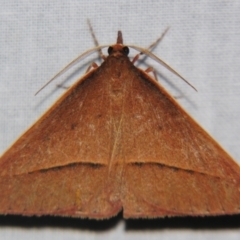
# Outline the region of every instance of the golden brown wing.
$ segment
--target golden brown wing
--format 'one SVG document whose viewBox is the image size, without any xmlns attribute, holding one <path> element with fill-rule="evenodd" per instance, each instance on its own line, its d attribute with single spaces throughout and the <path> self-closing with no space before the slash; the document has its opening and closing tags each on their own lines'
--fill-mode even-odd
<svg viewBox="0 0 240 240">
<path fill-rule="evenodd" d="M 122 143 L 125 154 L 124 158 L 125 166 L 123 186 L 123 196 L 122 200 L 125 217 L 151 217 L 191 215 L 215 215 L 240 213 L 240 168 L 224 150 L 191 118 L 159 84 L 142 71 L 140 71 L 141 81 L 139 75 L 132 76 L 131 89 L 126 97 L 127 101 L 124 112 L 125 118 L 122 124 Z"/>
<path fill-rule="evenodd" d="M 42 215 L 48 214 L 55 215 L 65 215 L 96 218 L 110 217 L 117 214 L 122 208 L 120 198 L 111 200 L 110 193 L 116 184 L 110 180 L 109 167 L 114 140 L 113 129 L 114 128 L 110 97 L 108 96 L 109 90 L 109 81 L 111 74 L 108 78 L 102 76 L 105 68 L 103 66 L 96 71 L 92 71 L 64 94 L 27 132 L 22 135 L 0 159 L 0 213 L 5 214 Z M 115 188 L 119 193 L 119 185 Z"/>
</svg>

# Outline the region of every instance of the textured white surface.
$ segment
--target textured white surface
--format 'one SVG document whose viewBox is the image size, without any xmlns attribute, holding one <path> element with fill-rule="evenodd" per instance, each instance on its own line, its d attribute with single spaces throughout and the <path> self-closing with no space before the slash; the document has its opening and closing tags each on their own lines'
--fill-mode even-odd
<svg viewBox="0 0 240 240">
<path fill-rule="evenodd" d="M 117 30 L 122 30 L 125 43 L 146 47 L 158 37 L 168 25 L 172 28 L 154 52 L 158 56 L 162 58 L 186 78 L 198 89 L 198 94 L 180 80 L 165 70 L 156 63 L 150 61 L 151 65 L 170 80 L 171 84 L 159 78 L 160 82 L 169 89 L 174 96 L 180 96 L 179 101 L 190 114 L 240 163 L 240 81 L 240 1 L 213 0 L 209 1 L 192 1 L 188 0 L 170 1 L 157 0 L 153 1 L 124 1 L 84 1 L 70 0 L 66 1 L 56 0 L 51 1 L 43 0 L 28 1 L 0 0 L 0 104 L 0 154 L 50 106 L 64 90 L 56 88 L 56 84 L 60 84 L 69 77 L 76 80 L 82 74 L 67 74 L 57 80 L 35 97 L 34 93 L 48 80 L 70 61 L 86 50 L 94 46 L 86 21 L 88 17 L 91 21 L 100 44 L 115 43 Z M 121 220 L 112 220 L 104 224 L 74 220 L 64 219 L 47 218 L 40 219 L 12 218 L 0 216 L 0 233 L 1 239 L 136 239 L 211 239 L 215 236 L 219 239 L 239 239 L 240 218 L 206 219 L 208 225 L 203 219 L 197 220 L 193 219 L 161 220 L 148 223 L 135 221 L 135 225 L 142 224 L 148 225 L 147 229 L 126 227 L 127 223 Z M 88 66 L 84 60 L 79 66 L 85 65 L 80 69 L 84 71 Z M 151 228 L 152 223 L 160 226 Z M 224 221 L 228 225 L 222 229 Z M 69 87 L 70 81 L 63 84 Z M 235 227 L 231 228 L 231 221 Z"/>
</svg>

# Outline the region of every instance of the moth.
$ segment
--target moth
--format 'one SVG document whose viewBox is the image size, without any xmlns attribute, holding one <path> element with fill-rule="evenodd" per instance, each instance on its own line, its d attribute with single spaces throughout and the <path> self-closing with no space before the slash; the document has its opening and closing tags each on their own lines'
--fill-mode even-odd
<svg viewBox="0 0 240 240">
<path fill-rule="evenodd" d="M 136 67 L 133 62 L 128 58 L 129 46 L 123 44 L 122 34 L 119 30 L 117 42 L 108 48 L 109 55 L 105 58 L 102 64 L 91 69 L 59 98 L 53 106 L 8 149 L 0 158 L 0 214 L 18 214 L 32 216 L 52 215 L 99 219 L 111 218 L 123 210 L 123 218 L 152 218 L 168 216 L 200 216 L 234 214 L 240 214 L 240 169 L 237 163 L 221 148 L 219 144 L 194 121 L 168 92 L 153 78 L 145 71 Z M 160 59 L 147 50 L 138 47 L 130 46 L 147 54 L 178 75 L 175 71 Z M 87 51 L 83 56 L 87 55 L 92 51 Z M 98 50 L 102 47 L 97 47 L 93 50 Z"/>
</svg>

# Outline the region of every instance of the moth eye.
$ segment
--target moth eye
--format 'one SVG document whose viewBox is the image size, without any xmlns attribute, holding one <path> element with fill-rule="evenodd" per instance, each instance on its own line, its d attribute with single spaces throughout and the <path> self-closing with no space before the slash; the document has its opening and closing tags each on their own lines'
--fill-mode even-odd
<svg viewBox="0 0 240 240">
<path fill-rule="evenodd" d="M 123 51 L 125 55 L 128 55 L 129 53 L 129 48 L 127 47 L 123 47 Z"/>
<path fill-rule="evenodd" d="M 108 54 L 110 55 L 112 53 L 113 49 L 113 47 L 109 47 L 108 50 Z"/>
</svg>

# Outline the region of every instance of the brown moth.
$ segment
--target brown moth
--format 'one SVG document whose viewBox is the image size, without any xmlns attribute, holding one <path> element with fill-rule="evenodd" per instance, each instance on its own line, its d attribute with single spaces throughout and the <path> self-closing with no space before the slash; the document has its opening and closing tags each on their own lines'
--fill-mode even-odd
<svg viewBox="0 0 240 240">
<path fill-rule="evenodd" d="M 53 215 L 100 219 L 109 218 L 123 210 L 123 218 L 151 218 L 169 216 L 199 216 L 233 214 L 240 214 L 240 167 L 182 108 L 157 81 L 149 76 L 147 72 L 135 67 L 128 57 L 128 47 L 123 44 L 121 32 L 119 32 L 116 44 L 109 47 L 109 56 L 105 58 L 101 66 L 93 69 L 77 82 L 30 128 L 0 157 L 0 214 L 43 215 Z M 151 57 L 157 59 L 154 55 L 145 50 Z M 157 58 L 166 68 L 170 67 Z"/>
</svg>

